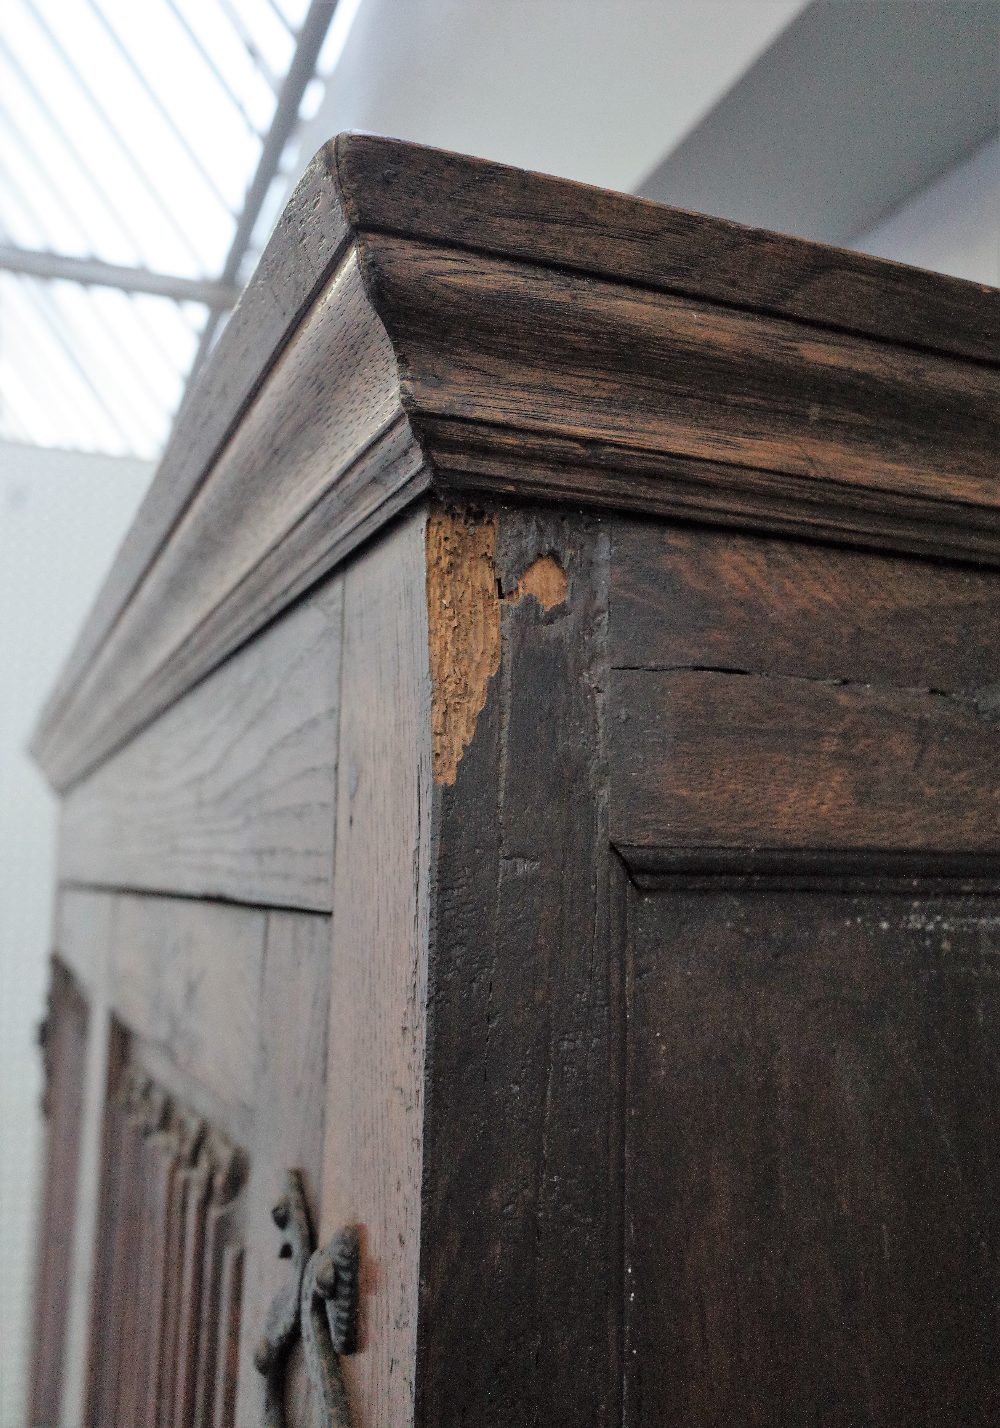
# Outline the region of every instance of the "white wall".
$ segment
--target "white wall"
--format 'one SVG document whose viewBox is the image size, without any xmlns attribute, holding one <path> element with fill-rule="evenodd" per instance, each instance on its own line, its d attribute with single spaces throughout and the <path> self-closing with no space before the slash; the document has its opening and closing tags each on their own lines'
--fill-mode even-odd
<svg viewBox="0 0 1000 1428">
<path fill-rule="evenodd" d="M 851 244 L 862 251 L 993 286 L 1000 286 L 1000 137 L 987 144 L 913 198 L 869 232 Z"/>
<path fill-rule="evenodd" d="M 0 1428 L 19 1428 L 24 1421 L 29 1319 L 29 1289 L 34 1257 L 33 1215 L 40 1148 L 41 1064 L 33 1033 L 43 1012 L 49 947 L 56 827 L 55 801 L 24 749 L 38 708 L 50 688 L 147 485 L 152 467 L 140 461 L 44 450 L 0 443 L 0 1129 Z"/>
</svg>

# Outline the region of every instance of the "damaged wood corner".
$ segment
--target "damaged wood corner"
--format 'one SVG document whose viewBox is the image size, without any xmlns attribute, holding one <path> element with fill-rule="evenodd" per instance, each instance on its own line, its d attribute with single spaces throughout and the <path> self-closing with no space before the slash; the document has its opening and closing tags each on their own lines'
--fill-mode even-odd
<svg viewBox="0 0 1000 1428">
<path fill-rule="evenodd" d="M 543 611 L 549 612 L 566 602 L 568 585 L 566 574 L 556 557 L 550 553 L 539 557 L 532 562 L 519 580 L 513 597 L 515 601 L 528 596 L 534 598 Z"/>
<path fill-rule="evenodd" d="M 460 760 L 473 737 L 480 714 L 485 705 L 490 682 L 499 670 L 501 649 L 501 607 L 531 597 L 546 614 L 567 601 L 567 575 L 558 560 L 551 552 L 535 558 L 519 578 L 509 596 L 504 595 L 497 568 L 497 522 L 493 515 L 434 508 L 428 519 L 426 542 L 429 657 L 432 695 L 432 750 L 434 783 L 454 785 Z"/>
<path fill-rule="evenodd" d="M 500 667 L 500 599 L 496 571 L 496 522 L 493 517 L 465 515 L 435 508 L 429 515 L 426 540 L 429 655 L 432 697 L 432 754 L 434 783 L 453 785 L 460 759 L 473 736 L 479 715 L 485 705 L 489 683 Z"/>
</svg>

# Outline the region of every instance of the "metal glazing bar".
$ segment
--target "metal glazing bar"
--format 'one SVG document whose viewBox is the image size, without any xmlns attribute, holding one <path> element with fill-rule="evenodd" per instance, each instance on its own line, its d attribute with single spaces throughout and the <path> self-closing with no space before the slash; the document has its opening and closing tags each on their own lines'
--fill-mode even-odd
<svg viewBox="0 0 1000 1428">
<path fill-rule="evenodd" d="M 249 133 L 259 139 L 263 137 L 253 122 L 242 100 L 233 90 L 199 37 L 193 29 L 185 16 L 173 0 L 165 0 L 167 7 L 194 47 L 224 93 L 240 114 Z"/>
<path fill-rule="evenodd" d="M 276 0 L 267 0 L 268 5 L 272 11 L 279 19 L 285 28 L 293 35 L 296 33 L 294 27 Z"/>
<path fill-rule="evenodd" d="M 16 193 L 22 208 L 33 222 L 39 233 L 45 234 L 46 225 L 40 220 L 33 204 L 27 197 L 20 182 L 13 176 L 0 150 L 0 173 L 8 187 Z M 174 378 L 180 375 L 175 359 L 168 354 L 163 345 L 161 335 L 145 313 L 137 309 L 136 314 L 148 338 L 158 350 L 164 369 Z M 178 301 L 177 309 L 186 325 L 193 331 L 200 332 L 201 324 L 196 327 L 190 320 L 184 305 Z M 50 189 L 73 224 L 75 216 L 53 184 Z M 84 229 L 76 224 L 85 240 L 90 241 Z M 0 105 L 0 122 L 5 117 Z M 9 243 L 9 235 L 4 235 L 4 239 Z"/>
<path fill-rule="evenodd" d="M 281 78 L 268 63 L 249 30 L 243 17 L 232 0 L 215 0 L 218 6 L 238 35 L 244 47 L 276 96 L 280 92 Z"/>
<path fill-rule="evenodd" d="M 135 77 L 191 162 L 198 171 L 224 211 L 233 213 L 219 189 L 216 179 L 206 167 L 196 149 L 188 140 L 167 107 L 142 71 L 114 28 L 110 23 L 96 0 L 87 0 L 88 6 L 98 20 L 121 57 Z"/>
<path fill-rule="evenodd" d="M 147 269 L 109 263 L 100 260 L 26 249 L 10 244 L 0 243 L 0 269 L 46 279 L 65 279 L 89 286 L 104 286 L 134 293 L 147 293 L 183 301 L 194 301 L 215 309 L 226 310 L 234 305 L 239 295 L 238 287 L 212 281 L 157 273 Z"/>
<path fill-rule="evenodd" d="M 264 143 L 257 169 L 247 191 L 244 205 L 220 279 L 226 285 L 235 283 L 272 181 L 277 173 L 283 152 L 297 124 L 303 95 L 316 70 L 316 65 L 336 7 L 336 0 L 312 0 L 300 30 L 295 52 L 281 90 L 270 130 Z M 194 378 L 211 346 L 221 319 L 220 311 L 214 310 L 207 318 L 190 370 L 179 410 L 183 409 Z"/>
<path fill-rule="evenodd" d="M 40 219 L 33 203 L 26 195 L 20 182 L 11 172 L 1 149 L 0 152 L 0 176 L 5 187 L 14 193 L 22 210 L 34 224 L 39 234 L 45 234 L 46 226 Z M 165 371 L 172 376 L 177 376 L 177 364 L 166 352 L 154 324 L 150 323 L 145 314 L 136 312 L 148 340 L 156 347 Z M 11 242 L 10 235 L 0 227 L 0 254 L 6 248 L 20 254 L 27 252 L 30 259 L 41 255 L 32 250 L 25 250 Z M 61 194 L 53 187 L 53 195 L 59 200 L 64 211 L 73 223 L 74 216 L 68 205 L 63 202 Z M 28 267 L 11 265 L 6 271 L 29 273 Z M 0 273 L 6 266 L 0 260 Z M 47 276 L 36 273 L 32 269 L 30 275 Z M 5 117 L 0 107 L 0 121 Z M 87 236 L 81 227 L 80 231 L 86 240 Z"/>
</svg>

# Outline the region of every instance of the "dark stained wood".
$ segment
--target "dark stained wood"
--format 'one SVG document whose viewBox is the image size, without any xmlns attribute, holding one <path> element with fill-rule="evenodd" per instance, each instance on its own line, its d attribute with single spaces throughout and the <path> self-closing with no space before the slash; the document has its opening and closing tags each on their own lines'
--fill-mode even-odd
<svg viewBox="0 0 1000 1428">
<path fill-rule="evenodd" d="M 994 371 L 794 323 L 538 269 L 387 237 L 372 245 L 367 264 L 389 332 L 405 333 L 405 401 L 420 432 L 422 416 L 488 424 L 480 439 L 488 441 L 490 428 L 604 443 L 609 446 L 712 461 L 798 478 L 805 491 L 814 480 L 838 483 L 848 504 L 852 488 L 870 489 L 902 511 L 912 496 L 989 507 L 994 500 L 994 454 L 1000 432 L 1000 384 Z"/>
<path fill-rule="evenodd" d="M 871 852 L 877 870 L 879 853 L 966 854 L 988 866 L 1000 852 L 1000 795 L 995 774 L 1000 747 L 1000 725 L 990 705 L 980 708 L 972 699 L 862 685 L 842 685 L 808 679 L 743 676 L 709 671 L 617 671 L 612 682 L 612 837 L 619 846 L 695 849 L 808 849 Z"/>
<path fill-rule="evenodd" d="M 342 1365 L 356 1428 L 802 1425 L 973 1428 L 997 1418 L 997 997 L 1000 498 L 1000 294 L 455 156 L 354 136 L 326 146 L 179 429 L 139 522 L 41 722 L 34 749 L 65 800 L 57 938 L 89 1001 L 82 1192 L 76 1198 L 70 1328 L 90 1297 L 90 1392 L 79 1412 L 83 1332 L 75 1330 L 57 1420 L 99 1428 L 259 1428 L 264 1396 L 252 1353 L 287 1268 L 271 1210 L 291 1168 L 299 1170 L 321 1243 L 349 1224 L 361 1238 L 359 1344 Z M 313 1420 L 301 1353 L 293 1351 L 284 1387 L 290 1428 Z M 79 1243 L 93 1230 L 93 1275 Z"/>
<path fill-rule="evenodd" d="M 66 1270 L 72 1259 L 80 1155 L 85 1065 L 88 1051 L 89 1005 L 75 978 L 62 962 L 52 959 L 48 1008 L 43 1032 L 46 1073 L 45 1110 L 48 1123 L 44 1167 L 44 1196 L 40 1216 L 32 1341 L 31 1387 L 28 1421 L 32 1428 L 45 1428 L 60 1421 L 67 1326 Z"/>
<path fill-rule="evenodd" d="M 331 140 L 352 221 L 365 230 L 390 232 L 620 280 L 642 287 L 803 319 L 817 324 L 995 363 L 1000 353 L 1000 297 L 993 289 L 870 257 L 636 199 L 629 196 L 436 149 L 412 146 L 378 136 L 357 134 Z"/>
<path fill-rule="evenodd" d="M 424 417 L 420 435 L 433 449 L 435 468 L 434 488 L 443 498 L 467 499 L 471 488 L 502 497 L 596 507 L 612 512 L 637 511 L 647 515 L 752 531 L 771 532 L 883 549 L 997 564 L 997 520 L 992 512 L 947 499 L 909 495 L 903 503 L 877 489 L 841 483 L 833 471 L 804 480 L 768 470 L 627 447 L 588 437 L 571 438 L 533 429 L 509 432 L 486 423 Z"/>
<path fill-rule="evenodd" d="M 956 693 L 976 693 L 1000 681 L 1000 652 L 995 638 L 1000 611 L 1000 578 L 993 572 L 883 556 L 797 542 L 732 535 L 721 540 L 716 532 L 623 521 L 615 524 L 608 626 L 612 662 L 618 668 L 708 669 L 850 681 Z"/>
<path fill-rule="evenodd" d="M 501 512 L 497 520 L 496 573 L 503 604 L 500 665 L 452 786 L 439 789 L 440 850 L 434 881 L 434 949 L 429 984 L 430 1091 L 425 1132 L 417 1423 L 599 1425 L 613 1420 L 618 1367 L 612 1331 L 618 1282 L 611 1143 L 613 1018 L 606 810 L 592 794 L 603 778 L 599 688 L 606 680 L 603 613 L 606 601 L 607 541 L 598 524 Z M 565 598 L 546 610 L 535 597 L 515 598 L 524 571 L 548 555 L 566 575 Z M 430 619 L 448 619 L 447 596 Z"/>
<path fill-rule="evenodd" d="M 626 1426 L 713 1428 L 815 1423 L 910 1428 L 914 1423 L 988 1426 L 998 1413 L 996 1268 L 1000 1229 L 996 1184 L 995 1105 L 1000 1082 L 997 908 L 995 899 L 910 895 L 859 897 L 761 892 L 746 897 L 724 894 L 635 895 L 630 905 L 627 1193 Z"/>
<path fill-rule="evenodd" d="M 308 281 L 294 268 L 288 305 L 257 290 L 274 279 L 269 265 L 245 300 L 288 315 L 286 338 L 265 321 L 256 371 L 233 374 L 230 418 L 190 407 L 119 567 L 42 718 L 33 748 L 52 781 L 63 790 L 78 781 L 428 488 L 468 500 L 487 493 L 740 524 L 1000 563 L 1000 522 L 992 463 L 1000 432 L 996 294 L 962 283 L 654 207 L 641 202 L 382 141 L 348 137 L 323 153 L 287 221 L 305 226 Z M 645 235 L 634 254 L 602 225 L 602 201 Z M 523 186 L 527 208 L 469 213 L 492 188 L 517 193 Z M 238 310 L 229 361 L 255 361 Z M 227 384 L 222 356 L 205 382 L 206 400 L 219 404 Z M 317 232 L 331 240 L 330 266 L 316 258 Z"/>
<path fill-rule="evenodd" d="M 71 792 L 62 810 L 60 874 L 64 881 L 329 910 L 331 906 L 336 737 L 342 612 L 340 585 L 336 580 L 294 610 L 172 708 L 167 714 Z"/>
</svg>

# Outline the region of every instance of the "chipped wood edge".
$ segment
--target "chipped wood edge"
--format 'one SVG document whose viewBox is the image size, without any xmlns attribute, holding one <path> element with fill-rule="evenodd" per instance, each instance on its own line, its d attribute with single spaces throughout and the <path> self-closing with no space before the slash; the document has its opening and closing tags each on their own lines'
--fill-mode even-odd
<svg viewBox="0 0 1000 1428">
<path fill-rule="evenodd" d="M 429 653 L 432 697 L 432 765 L 435 784 L 454 784 L 459 763 L 474 734 L 479 715 L 485 705 L 488 688 L 500 665 L 500 598 L 496 570 L 496 522 L 492 516 L 477 517 L 444 508 L 431 511 L 426 529 L 426 567 Z"/>
<path fill-rule="evenodd" d="M 566 573 L 553 552 L 536 557 L 506 593 L 499 578 L 496 557 L 497 523 L 494 515 L 446 507 L 433 507 L 426 526 L 426 586 L 432 706 L 432 765 L 435 785 L 453 786 L 461 758 L 472 740 L 491 682 L 500 669 L 502 606 L 530 598 L 547 614 L 566 602 L 568 585 Z"/>
</svg>

